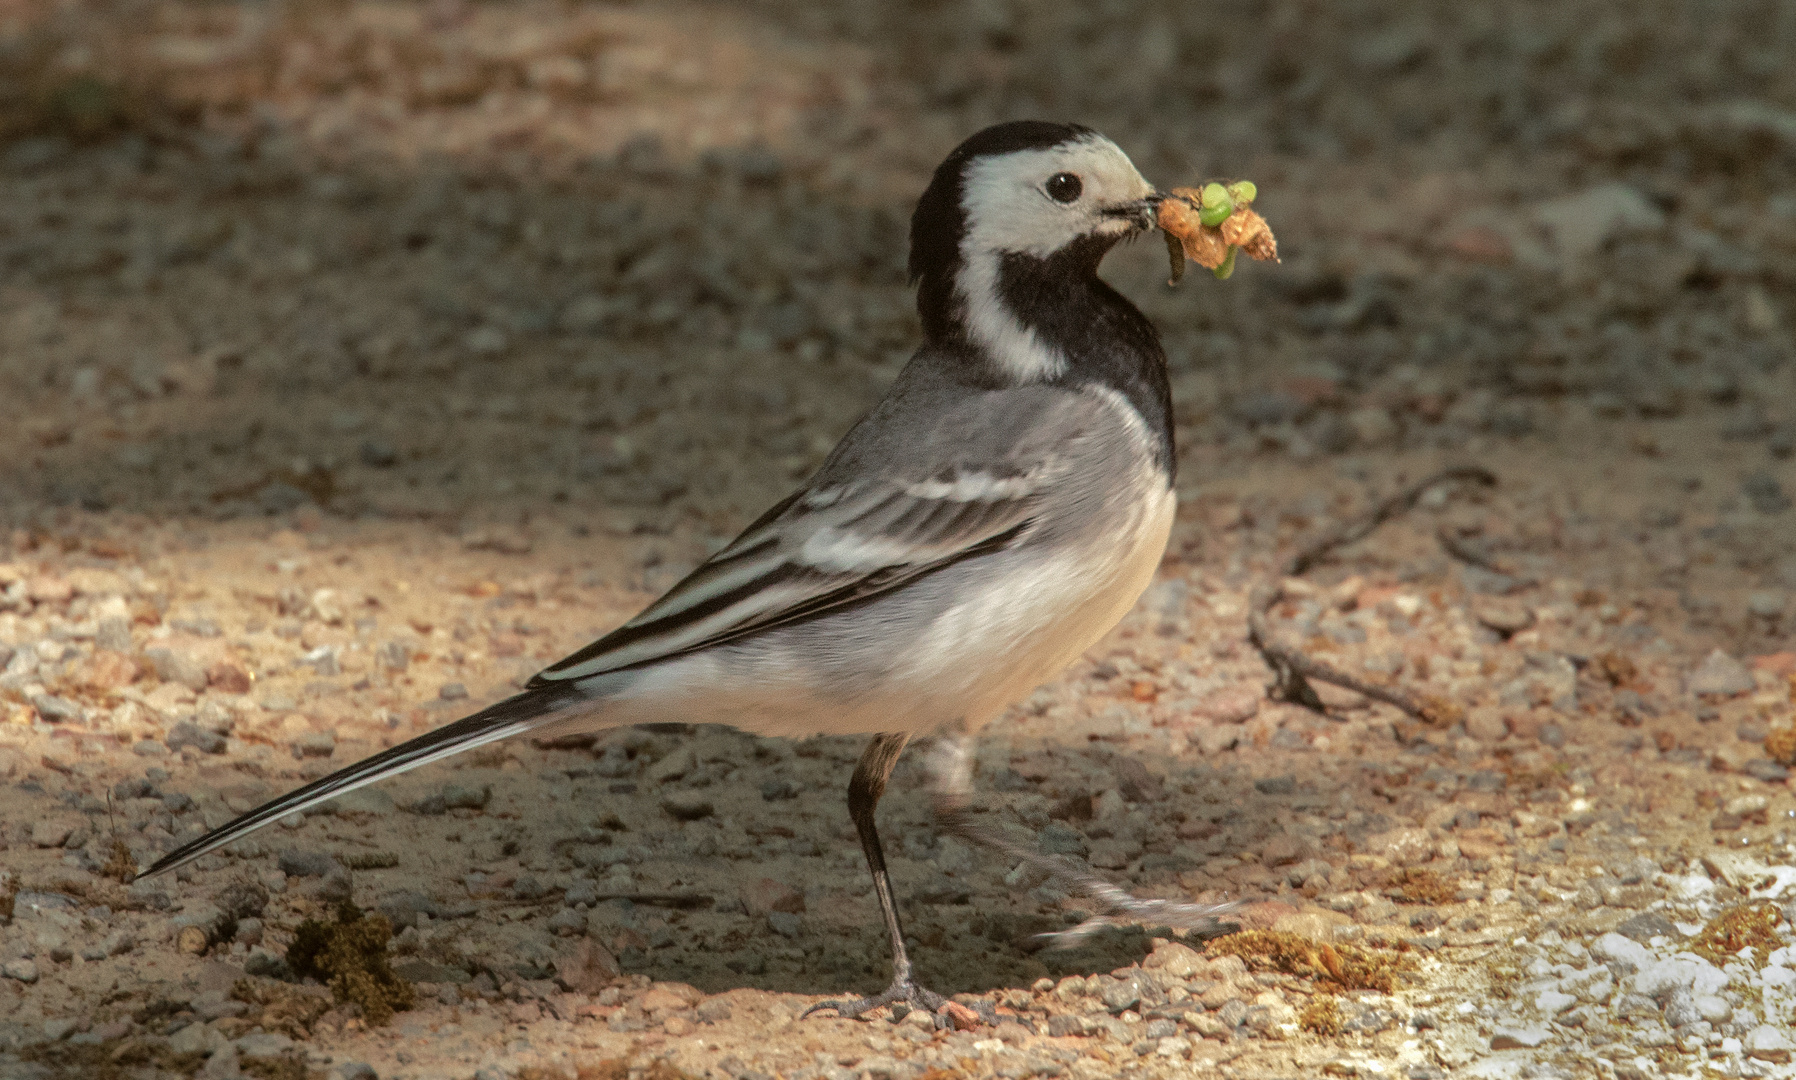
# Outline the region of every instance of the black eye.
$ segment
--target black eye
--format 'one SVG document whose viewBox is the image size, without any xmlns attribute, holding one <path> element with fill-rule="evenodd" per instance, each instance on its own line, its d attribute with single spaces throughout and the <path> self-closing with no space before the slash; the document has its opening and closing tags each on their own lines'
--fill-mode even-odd
<svg viewBox="0 0 1796 1080">
<path fill-rule="evenodd" d="M 1077 175 L 1065 171 L 1053 175 L 1046 182 L 1045 189 L 1048 195 L 1055 200 L 1062 203 L 1071 203 L 1077 200 L 1082 192 L 1082 182 Z"/>
</svg>

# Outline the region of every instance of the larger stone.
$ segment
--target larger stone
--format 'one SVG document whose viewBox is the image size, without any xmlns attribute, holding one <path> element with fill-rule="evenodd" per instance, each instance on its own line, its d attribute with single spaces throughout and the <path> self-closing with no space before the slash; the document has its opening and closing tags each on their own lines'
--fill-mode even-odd
<svg viewBox="0 0 1796 1080">
<path fill-rule="evenodd" d="M 1476 618 L 1484 626 L 1506 637 L 1520 632 L 1534 625 L 1536 617 L 1533 611 L 1524 605 L 1514 601 L 1493 599 L 1480 602 L 1475 609 Z"/>
<path fill-rule="evenodd" d="M 1532 1025 L 1501 1028 L 1493 1035 L 1490 1046 L 1492 1050 L 1521 1049 L 1531 1049 L 1540 1046 L 1551 1037 L 1551 1030 L 1543 1025 Z"/>
<path fill-rule="evenodd" d="M 615 958 L 603 944 L 586 938 L 578 944 L 573 951 L 556 961 L 556 975 L 558 983 L 566 990 L 578 993 L 595 994 L 611 984 L 621 972 Z"/>
<path fill-rule="evenodd" d="M 1674 942 L 1681 939 L 1681 935 L 1669 918 L 1658 912 L 1642 912 L 1627 919 L 1615 927 L 1615 932 L 1642 944 L 1646 944 L 1654 937 L 1664 937 Z"/>
<path fill-rule="evenodd" d="M 1759 860 L 1738 852 L 1719 851 L 1706 854 L 1702 857 L 1702 865 L 1711 875 L 1738 889 L 1748 890 L 1756 887 L 1772 875 L 1772 869 Z"/>
<path fill-rule="evenodd" d="M 1756 689 L 1756 683 L 1750 669 L 1718 648 L 1710 653 L 1691 673 L 1688 680 L 1688 692 L 1698 696 L 1729 697 L 1750 692 Z"/>
<path fill-rule="evenodd" d="M 1236 746 L 1241 740 L 1241 729 L 1233 726 L 1215 725 L 1210 727 L 1200 728 L 1188 735 L 1188 739 L 1194 744 L 1199 752 L 1206 757 L 1218 755 Z"/>
<path fill-rule="evenodd" d="M 177 1054 L 211 1053 L 222 1047 L 226 1041 L 220 1032 L 207 1023 L 192 1023 L 178 1031 L 169 1039 L 169 1049 Z"/>
<path fill-rule="evenodd" d="M 234 1045 L 226 1044 L 215 1051 L 198 1072 L 194 1074 L 194 1080 L 245 1080 L 238 1052 Z"/>
<path fill-rule="evenodd" d="M 1465 725 L 1468 735 L 1485 742 L 1497 742 L 1509 734 L 1506 716 L 1500 708 L 1493 706 L 1479 706 L 1469 711 L 1465 720 Z"/>
<path fill-rule="evenodd" d="M 1128 866 L 1140 849 L 1139 845 L 1123 839 L 1100 839 L 1092 845 L 1088 861 L 1094 866 L 1105 869 L 1120 870 Z"/>
<path fill-rule="evenodd" d="M 213 900 L 217 907 L 230 919 L 244 919 L 262 916 L 269 899 L 269 891 L 260 883 L 240 881 L 229 884 L 215 894 Z"/>
<path fill-rule="evenodd" d="M 395 801 L 391 795 L 381 788 L 371 786 L 358 789 L 337 797 L 323 806 L 325 810 L 339 815 L 364 814 L 380 815 L 392 812 L 395 808 Z"/>
<path fill-rule="evenodd" d="M 1099 993 L 1100 1000 L 1112 1014 L 1119 1014 L 1129 1009 L 1142 1000 L 1144 989 L 1142 981 L 1138 975 L 1125 978 L 1116 978 L 1106 981 Z"/>
<path fill-rule="evenodd" d="M 1781 1028 L 1765 1023 L 1755 1028 L 1747 1034 L 1744 1040 L 1744 1047 L 1748 1055 L 1758 1060 L 1780 1063 L 1790 1062 L 1796 1043 Z"/>
<path fill-rule="evenodd" d="M 695 753 L 690 747 L 681 747 L 670 752 L 646 770 L 644 776 L 647 781 L 653 783 L 664 783 L 681 778 L 696 769 L 697 765 Z"/>
<path fill-rule="evenodd" d="M 119 689 L 135 681 L 140 674 L 137 664 L 122 652 L 100 648 L 70 674 L 72 680 L 88 688 L 103 691 Z"/>
<path fill-rule="evenodd" d="M 300 736 L 292 742 L 292 748 L 295 758 L 304 758 L 310 757 L 327 758 L 334 753 L 336 744 L 334 736 L 328 732 L 312 732 Z"/>
<path fill-rule="evenodd" d="M 1314 854 L 1313 849 L 1307 840 L 1287 834 L 1280 834 L 1267 842 L 1261 853 L 1263 864 L 1269 866 L 1286 866 L 1309 859 Z"/>
<path fill-rule="evenodd" d="M 439 917 L 440 909 L 436 902 L 421 892 L 406 890 L 392 895 L 379 902 L 378 909 L 394 927 L 401 928 L 418 926 L 422 915 L 427 915 L 433 918 Z M 442 981 L 438 980 L 418 980 L 423 981 Z"/>
<path fill-rule="evenodd" d="M 152 663 L 160 680 L 182 685 L 197 693 L 206 689 L 208 682 L 208 676 L 205 664 L 191 654 L 166 647 L 154 647 L 146 650 L 144 656 Z"/>
<path fill-rule="evenodd" d="M 214 731 L 209 730 L 189 721 L 182 721 L 173 725 L 165 739 L 165 743 L 170 750 L 177 750 L 190 745 L 203 753 L 216 754 L 224 752 L 226 745 L 225 737 Z"/>
<path fill-rule="evenodd" d="M 1622 964 L 1637 969 L 1652 961 L 1653 955 L 1645 946 L 1620 934 L 1612 932 L 1603 935 L 1590 945 L 1590 952 L 1603 961 Z"/>
<path fill-rule="evenodd" d="M 806 901 L 803 892 L 771 878 L 761 878 L 747 886 L 743 891 L 741 899 L 750 912 L 756 914 L 779 912 L 798 914 L 806 911 Z"/>
<path fill-rule="evenodd" d="M 293 1040 L 282 1034 L 257 1032 L 243 1036 L 235 1040 L 235 1045 L 240 1054 L 246 1057 L 274 1057 L 284 1054 L 294 1047 Z"/>
<path fill-rule="evenodd" d="M 491 786 L 484 784 L 450 783 L 445 785 L 442 791 L 442 797 L 445 807 L 449 809 L 480 809 L 485 807 L 490 800 Z"/>
<path fill-rule="evenodd" d="M 1733 1018 L 1733 1007 L 1727 999 L 1716 994 L 1698 994 L 1693 997 L 1692 1002 L 1698 1015 L 1702 1020 L 1715 1024 L 1725 1023 Z"/>
<path fill-rule="evenodd" d="M 325 853 L 292 849 L 285 849 L 278 854 L 278 865 L 283 872 L 293 877 L 306 877 L 323 876 L 338 866 L 337 860 Z"/>
<path fill-rule="evenodd" d="M 1665 214 L 1641 193 L 1628 185 L 1617 182 L 1605 184 L 1538 204 L 1533 213 L 1534 221 L 1546 231 L 1561 254 L 1570 257 L 1581 257 L 1593 254 L 1611 241 L 1630 232 L 1657 229 L 1665 223 Z"/>
<path fill-rule="evenodd" d="M 1084 1016 L 1073 1014 L 1056 1014 L 1048 1018 L 1048 1034 L 1054 1038 L 1071 1037 L 1081 1037 L 1091 1033 L 1092 1026 Z"/>
<path fill-rule="evenodd" d="M 1783 613 L 1787 601 L 1784 593 L 1778 590 L 1758 590 L 1748 596 L 1748 611 L 1753 615 L 1761 618 L 1774 619 Z"/>
<path fill-rule="evenodd" d="M 697 792 L 675 791 L 665 795 L 660 802 L 661 809 L 670 816 L 681 821 L 694 821 L 710 816 L 716 811 L 712 801 Z"/>
<path fill-rule="evenodd" d="M 410 982 L 420 982 L 454 984 L 464 984 L 471 981 L 471 976 L 465 971 L 459 968 L 437 963 L 420 958 L 412 958 L 393 964 L 392 968 L 395 974 Z"/>
<path fill-rule="evenodd" d="M 85 710 L 78 703 L 56 695 L 44 694 L 31 695 L 30 701 L 41 719 L 48 723 L 79 722 L 85 718 Z"/>
<path fill-rule="evenodd" d="M 208 685 L 221 693 L 234 694 L 247 694 L 252 687 L 253 679 L 249 671 L 239 664 L 231 661 L 220 661 L 207 668 L 206 673 Z"/>
<path fill-rule="evenodd" d="M 1636 993 L 1655 1000 L 1662 1000 L 1676 991 L 1687 990 L 1693 995 L 1706 995 L 1717 994 L 1727 985 L 1728 977 L 1714 965 L 1687 955 L 1666 959 L 1656 959 L 1641 965 L 1633 980 L 1633 987 Z"/>
<path fill-rule="evenodd" d="M 1400 866 L 1417 864 L 1428 861 L 1433 857 L 1435 850 L 1434 842 L 1426 830 L 1419 828 L 1399 828 L 1376 834 L 1367 838 L 1365 849 L 1367 853 L 1381 856 Z"/>
<path fill-rule="evenodd" d="M 1155 947 L 1154 951 L 1142 961 L 1142 966 L 1178 980 L 1188 979 L 1195 975 L 1209 971 L 1210 967 L 1209 961 L 1200 953 L 1188 946 L 1178 942 L 1163 942 Z"/>
<path fill-rule="evenodd" d="M 32 824 L 30 833 L 32 845 L 42 848 L 61 848 L 73 832 L 73 827 L 70 823 L 51 820 L 40 820 Z"/>
</svg>

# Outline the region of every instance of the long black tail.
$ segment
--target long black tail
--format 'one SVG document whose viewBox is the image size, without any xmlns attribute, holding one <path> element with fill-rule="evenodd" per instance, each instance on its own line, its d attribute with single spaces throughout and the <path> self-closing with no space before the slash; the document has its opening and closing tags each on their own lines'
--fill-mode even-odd
<svg viewBox="0 0 1796 1080">
<path fill-rule="evenodd" d="M 552 684 L 527 690 L 483 710 L 353 764 L 250 811 L 228 823 L 173 850 L 137 875 L 138 879 L 166 872 L 238 839 L 288 814 L 299 812 L 376 781 L 460 752 L 558 722 L 553 714 L 586 699 L 570 684 Z"/>
</svg>

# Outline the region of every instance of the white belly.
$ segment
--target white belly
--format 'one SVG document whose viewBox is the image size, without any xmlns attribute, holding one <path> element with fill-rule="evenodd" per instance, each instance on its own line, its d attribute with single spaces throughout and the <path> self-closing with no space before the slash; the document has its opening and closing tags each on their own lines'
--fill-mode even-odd
<svg viewBox="0 0 1796 1080">
<path fill-rule="evenodd" d="M 1025 585 L 1018 582 L 974 596 L 948 613 L 919 657 L 964 657 L 965 680 L 943 680 L 938 665 L 937 681 L 963 682 L 957 715 L 970 729 L 979 727 L 1038 686 L 1054 678 L 1118 624 L 1150 584 L 1164 554 L 1176 510 L 1176 496 L 1167 489 L 1140 507 L 1138 513 L 1114 530 L 1114 543 L 1086 551 L 1038 564 Z M 918 670 L 918 680 L 929 678 L 927 670 Z"/>
</svg>

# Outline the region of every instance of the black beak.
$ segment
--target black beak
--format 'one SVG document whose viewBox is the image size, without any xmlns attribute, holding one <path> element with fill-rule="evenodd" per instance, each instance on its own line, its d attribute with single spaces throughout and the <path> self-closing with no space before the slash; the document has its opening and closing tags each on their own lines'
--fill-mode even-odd
<svg viewBox="0 0 1796 1080">
<path fill-rule="evenodd" d="M 1144 230 L 1152 227 L 1156 224 L 1158 207 L 1164 196 L 1155 191 L 1144 198 L 1109 208 L 1105 216 L 1127 220 L 1136 228 Z"/>
</svg>

